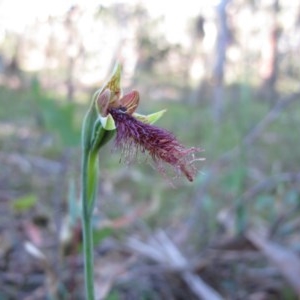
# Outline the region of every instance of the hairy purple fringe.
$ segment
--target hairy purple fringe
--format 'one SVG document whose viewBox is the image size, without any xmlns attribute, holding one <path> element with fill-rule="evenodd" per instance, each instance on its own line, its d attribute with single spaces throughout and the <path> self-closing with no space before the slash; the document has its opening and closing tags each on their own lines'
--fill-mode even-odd
<svg viewBox="0 0 300 300">
<path fill-rule="evenodd" d="M 201 151 L 199 148 L 187 148 L 178 142 L 175 136 L 167 130 L 148 124 L 146 124 L 138 120 L 120 108 L 112 108 L 108 110 L 112 116 L 116 124 L 116 129 L 117 133 L 115 142 L 117 147 L 121 149 L 126 159 L 132 160 L 136 156 L 138 151 L 149 154 L 161 173 L 166 173 L 162 163 L 164 162 L 170 165 L 174 168 L 181 171 L 186 176 L 189 181 L 193 181 L 196 174 L 197 170 L 193 163 L 196 160 L 192 157 L 194 153 Z"/>
</svg>

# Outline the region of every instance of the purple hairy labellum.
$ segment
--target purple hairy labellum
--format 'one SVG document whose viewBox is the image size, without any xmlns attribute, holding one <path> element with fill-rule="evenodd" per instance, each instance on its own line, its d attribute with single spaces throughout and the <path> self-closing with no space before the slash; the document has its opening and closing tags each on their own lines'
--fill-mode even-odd
<svg viewBox="0 0 300 300">
<path fill-rule="evenodd" d="M 121 149 L 125 160 L 130 160 L 134 159 L 138 152 L 147 154 L 152 158 L 157 169 L 163 174 L 165 174 L 165 169 L 164 165 L 167 164 L 180 173 L 182 173 L 188 180 L 192 182 L 197 173 L 197 169 L 193 163 L 197 160 L 203 160 L 201 159 L 195 159 L 194 154 L 201 151 L 200 149 L 195 147 L 187 148 L 180 143 L 172 133 L 166 130 L 150 124 L 142 122 L 126 111 L 126 107 L 121 106 L 117 108 L 109 108 L 108 111 L 112 116 L 115 122 L 117 135 L 115 143 L 117 148 Z"/>
</svg>

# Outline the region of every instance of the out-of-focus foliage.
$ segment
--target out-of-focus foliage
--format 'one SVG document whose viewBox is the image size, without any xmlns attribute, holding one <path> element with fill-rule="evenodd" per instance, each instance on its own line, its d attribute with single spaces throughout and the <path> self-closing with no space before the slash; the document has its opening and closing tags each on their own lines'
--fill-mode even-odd
<svg viewBox="0 0 300 300">
<path fill-rule="evenodd" d="M 74 103 L 70 102 L 57 101 L 57 100 L 53 98 L 46 95 L 43 91 L 37 78 L 32 80 L 31 90 L 32 88 L 32 96 L 36 106 L 36 118 L 38 125 L 46 131 L 53 135 L 57 137 L 56 143 L 58 142 L 65 146 L 78 146 L 80 138 L 80 124 L 78 120 L 76 120 L 76 107 Z"/>
<path fill-rule="evenodd" d="M 33 195 L 27 195 L 13 200 L 12 206 L 13 210 L 17 212 L 21 212 L 29 210 L 33 208 L 37 201 L 37 198 Z"/>
<path fill-rule="evenodd" d="M 100 151 L 100 187 L 94 221 L 99 290 L 109 299 L 197 299 L 178 267 L 172 269 L 171 254 L 165 264 L 161 257 L 165 241 L 157 238 L 157 232 L 163 229 L 189 262 L 186 271 L 198 275 L 227 299 L 258 299 L 261 294 L 267 299 L 294 299 L 297 292 L 286 274 L 297 274 L 297 261 L 278 261 L 274 246 L 269 240 L 282 245 L 286 253 L 299 253 L 299 210 L 300 206 L 298 132 L 300 122 L 299 63 L 299 5 L 291 1 L 229 1 L 226 9 L 229 37 L 225 50 L 223 80 L 218 83 L 214 71 L 218 49 L 216 43 L 220 28 L 217 7 L 206 3 L 185 16 L 183 7 L 179 15 L 177 3 L 158 14 L 145 3 L 113 3 L 90 10 L 78 5 L 58 16 L 33 21 L 20 33 L 7 30 L 1 35 L 0 52 L 0 283 L 4 299 L 25 299 L 41 287 L 45 297 L 58 299 L 54 292 L 64 291 L 73 299 L 81 299 L 82 284 L 80 258 L 81 233 L 79 215 L 80 133 L 81 121 L 93 92 L 100 87 L 116 58 L 124 64 L 123 86 L 139 90 L 141 97 L 140 113 L 146 113 L 167 108 L 167 112 L 157 125 L 172 131 L 186 146 L 202 146 L 206 160 L 200 163 L 200 172 L 193 185 L 176 178 L 177 188 L 173 189 L 142 157 L 134 164 L 127 166 L 111 143 Z M 29 240 L 45 254 L 45 261 L 38 260 L 24 250 L 23 242 Z M 213 114 L 214 100 L 220 94 L 222 101 L 221 118 L 215 119 Z M 134 251 L 127 245 L 136 238 L 145 243 Z M 146 248 L 150 254 L 152 249 L 160 261 L 141 254 Z M 264 238 L 253 239 L 253 231 L 266 234 Z M 68 232 L 66 240 L 63 234 L 65 227 Z"/>
</svg>

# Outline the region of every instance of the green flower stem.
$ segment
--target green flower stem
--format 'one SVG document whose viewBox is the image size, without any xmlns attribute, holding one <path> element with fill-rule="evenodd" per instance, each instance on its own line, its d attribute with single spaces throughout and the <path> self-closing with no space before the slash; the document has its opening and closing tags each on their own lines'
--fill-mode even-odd
<svg viewBox="0 0 300 300">
<path fill-rule="evenodd" d="M 90 182 L 93 179 L 89 178 L 90 170 L 90 166 L 89 151 L 84 151 L 82 161 L 82 218 L 83 240 L 84 271 L 85 283 L 86 300 L 95 300 L 94 287 L 94 266 L 93 243 L 93 238 L 92 227 L 91 212 L 90 203 L 94 200 L 91 197 L 91 190 L 92 186 Z"/>
<path fill-rule="evenodd" d="M 97 153 L 88 151 L 86 148 L 83 153 L 82 162 L 82 213 L 83 235 L 83 249 L 85 272 L 85 280 L 86 300 L 95 300 L 94 289 L 94 265 L 93 244 L 92 215 L 97 190 L 98 168 L 98 158 Z"/>
<path fill-rule="evenodd" d="M 87 206 L 87 210 L 89 218 L 91 218 L 93 212 L 96 195 L 97 190 L 98 172 L 98 154 L 95 152 L 91 152 L 88 157 L 87 166 L 87 178 L 86 176 L 87 184 L 87 195 L 85 203 L 85 206 Z"/>
<path fill-rule="evenodd" d="M 83 214 L 83 249 L 84 255 L 85 277 L 85 285 L 86 299 L 89 300 L 93 300 L 95 299 L 94 290 L 94 266 L 93 245 L 93 240 L 92 225 L 91 218 L 87 217 L 87 219 Z"/>
</svg>

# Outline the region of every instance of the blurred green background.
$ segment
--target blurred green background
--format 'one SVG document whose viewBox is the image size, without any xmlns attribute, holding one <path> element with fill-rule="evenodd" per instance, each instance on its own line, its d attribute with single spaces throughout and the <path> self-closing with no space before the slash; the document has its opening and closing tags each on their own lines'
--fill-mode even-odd
<svg viewBox="0 0 300 300">
<path fill-rule="evenodd" d="M 140 246 L 133 252 L 133 240 L 142 242 L 153 250 L 162 251 L 153 241 L 165 245 L 158 232 L 164 232 L 187 260 L 189 271 L 199 276 L 224 299 L 296 299 L 300 292 L 288 278 L 300 273 L 298 257 L 300 253 L 299 224 L 300 191 L 299 152 L 300 101 L 299 79 L 300 73 L 300 6 L 293 1 L 224 1 L 207 4 L 196 1 L 184 1 L 159 3 L 143 1 L 74 1 L 42 3 L 33 0 L 24 2 L 1 0 L 0 5 L 0 273 L 0 299 L 82 299 L 82 277 L 80 211 L 80 132 L 82 119 L 92 95 L 107 79 L 115 62 L 120 61 L 123 66 L 122 86 L 126 92 L 136 88 L 141 94 L 140 114 L 167 108 L 167 112 L 157 125 L 172 131 L 184 145 L 204 148 L 205 161 L 199 163 L 199 173 L 192 184 L 184 178 L 175 178 L 175 188 L 142 158 L 130 166 L 121 161 L 121 153 L 115 151 L 112 142 L 101 150 L 99 192 L 95 213 L 96 283 L 100 299 L 209 299 L 193 290 L 181 272 L 174 267 L 176 260 L 147 260 Z M 297 255 L 289 263 L 265 249 L 271 240 L 279 244 L 283 253 Z M 249 232 L 265 239 L 259 243 Z"/>
</svg>

